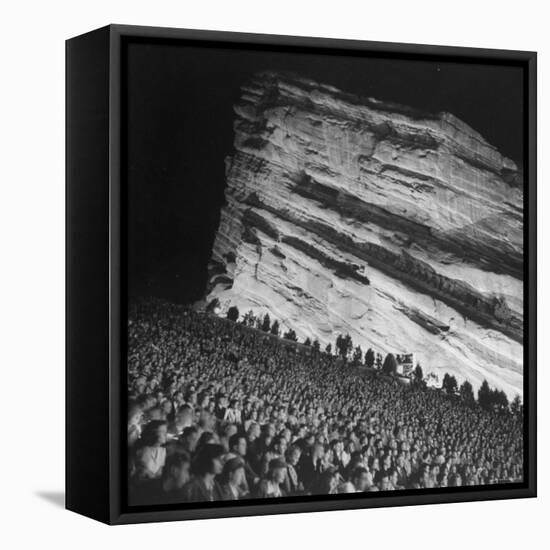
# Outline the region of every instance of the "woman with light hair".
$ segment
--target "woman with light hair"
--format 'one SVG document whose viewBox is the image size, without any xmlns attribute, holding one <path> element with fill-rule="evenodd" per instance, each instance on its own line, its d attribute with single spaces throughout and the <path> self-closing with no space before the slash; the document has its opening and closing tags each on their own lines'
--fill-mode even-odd
<svg viewBox="0 0 550 550">
<path fill-rule="evenodd" d="M 275 498 L 283 496 L 283 485 L 286 479 L 287 466 L 283 459 L 276 458 L 269 461 L 268 471 L 264 479 L 262 479 L 258 485 L 257 492 L 257 496 L 260 498 Z"/>
</svg>

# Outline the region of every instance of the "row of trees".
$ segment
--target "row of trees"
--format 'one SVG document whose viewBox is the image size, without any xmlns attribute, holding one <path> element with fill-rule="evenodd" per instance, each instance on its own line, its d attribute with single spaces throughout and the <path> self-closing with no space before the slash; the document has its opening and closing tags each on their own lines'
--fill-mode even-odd
<svg viewBox="0 0 550 550">
<path fill-rule="evenodd" d="M 513 414 L 519 416 L 523 414 L 523 406 L 518 394 L 510 403 L 505 392 L 489 386 L 488 382 L 484 380 L 479 389 L 476 397 L 471 383 L 466 380 L 459 386 L 455 376 L 445 373 L 442 382 L 441 390 L 448 395 L 458 397 L 466 404 L 470 406 L 477 405 L 486 410 L 491 410 L 499 412 L 509 411 Z M 397 362 L 393 354 L 388 354 L 386 357 L 382 366 L 382 372 L 389 374 L 395 374 L 397 369 Z M 426 386 L 426 383 L 421 366 L 417 364 L 411 375 L 411 381 L 417 385 Z"/>
<path fill-rule="evenodd" d="M 488 382 L 484 380 L 478 391 L 478 403 L 483 409 L 503 411 L 510 410 L 514 415 L 523 416 L 523 405 L 518 394 L 515 397 L 510 404 L 504 391 L 490 388 Z"/>
<path fill-rule="evenodd" d="M 335 345 L 335 353 L 345 361 L 350 360 L 355 367 L 364 364 L 369 367 L 373 367 L 378 360 L 380 368 L 382 359 L 380 354 L 378 358 L 373 350 L 369 348 L 363 356 L 363 351 L 360 346 L 353 347 L 353 342 L 350 334 L 342 335 L 342 334 L 337 337 Z M 240 322 L 244 325 L 253 328 L 272 334 L 276 336 L 281 336 L 285 339 L 298 342 L 298 338 L 296 333 L 292 328 L 282 334 L 278 320 L 271 321 L 270 315 L 266 313 L 263 318 L 254 316 L 253 312 L 250 309 L 242 318 Z M 236 306 L 231 306 L 227 312 L 227 318 L 234 322 L 238 321 L 240 313 Z M 307 346 L 311 346 L 316 351 L 321 351 L 321 345 L 318 339 L 311 340 L 308 336 L 302 343 Z M 333 349 L 330 343 L 326 345 L 323 351 L 332 355 Z"/>
<path fill-rule="evenodd" d="M 441 388 L 446 394 L 460 398 L 464 403 L 471 406 L 478 405 L 484 409 L 498 411 L 508 411 L 518 416 L 523 414 L 523 406 L 518 395 L 510 404 L 505 393 L 501 390 L 490 388 L 488 382 L 484 380 L 478 391 L 477 400 L 471 383 L 466 380 L 459 387 L 456 378 L 452 375 L 445 373 Z M 359 345 L 354 347 L 350 334 L 338 334 L 335 343 L 335 355 L 356 367 L 364 365 L 369 368 L 377 368 L 387 375 L 396 375 L 398 370 L 398 359 L 394 354 L 388 353 L 383 360 L 382 355 L 369 348 L 365 353 Z M 291 341 L 298 342 L 297 334 L 292 328 L 281 334 L 281 330 L 278 320 L 271 321 L 269 314 L 265 314 L 263 318 L 255 316 L 250 309 L 242 318 L 240 322 L 244 325 Z M 426 386 L 423 371 L 418 363 L 410 375 L 411 382 L 418 386 Z M 316 352 L 321 352 L 321 345 L 318 340 L 307 337 L 302 344 L 312 347 Z M 239 310 L 235 305 L 227 310 L 227 318 L 234 322 L 238 322 L 239 316 Z M 333 354 L 332 346 L 329 342 L 323 351 L 329 355 Z"/>
<path fill-rule="evenodd" d="M 295 330 L 290 329 L 282 334 L 278 320 L 271 321 L 269 314 L 265 314 L 264 318 L 254 316 L 253 312 L 250 309 L 243 317 L 241 321 L 242 324 L 251 328 L 255 328 L 264 332 L 277 336 L 281 336 L 286 339 L 297 342 L 298 340 Z M 239 316 L 239 309 L 235 306 L 233 306 L 228 309 L 227 318 L 237 323 Z"/>
<path fill-rule="evenodd" d="M 334 354 L 339 357 L 345 362 L 350 362 L 352 366 L 365 366 L 369 368 L 377 368 L 388 374 L 395 374 L 398 367 L 397 358 L 391 353 L 384 357 L 370 348 L 364 353 L 360 345 L 354 347 L 352 337 L 348 334 L 340 334 L 336 337 Z M 263 317 L 256 317 L 251 310 L 244 315 L 240 321 L 243 325 L 275 335 L 291 341 L 298 342 L 297 334 L 292 328 L 281 334 L 279 322 L 271 319 L 267 313 Z M 321 353 L 321 345 L 319 340 L 307 337 L 302 343 L 307 346 L 311 346 L 315 350 Z M 227 318 L 234 322 L 238 321 L 240 315 L 237 306 L 231 306 L 227 312 Z M 417 379 L 423 379 L 422 368 L 418 365 L 413 376 Z M 329 342 L 323 351 L 328 354 L 333 355 L 333 349 Z"/>
<path fill-rule="evenodd" d="M 489 386 L 487 380 L 483 381 L 477 393 L 477 402 L 472 385 L 467 379 L 459 387 L 456 378 L 452 375 L 445 373 L 442 383 L 442 390 L 449 395 L 457 396 L 468 405 L 473 405 L 477 403 L 480 407 L 486 410 L 493 410 L 499 412 L 508 411 L 518 416 L 523 414 L 523 406 L 518 394 L 510 404 L 505 392 Z"/>
</svg>

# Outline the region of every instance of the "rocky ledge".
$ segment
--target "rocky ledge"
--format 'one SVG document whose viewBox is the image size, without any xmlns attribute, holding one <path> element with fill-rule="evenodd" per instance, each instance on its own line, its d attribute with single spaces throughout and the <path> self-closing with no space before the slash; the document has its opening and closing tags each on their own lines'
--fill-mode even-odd
<svg viewBox="0 0 550 550">
<path fill-rule="evenodd" d="M 300 338 L 317 338 L 322 344 L 333 343 L 338 333 L 350 333 L 355 344 L 384 353 L 414 353 L 426 373 L 453 373 L 459 382 L 468 378 L 476 388 L 484 379 L 510 396 L 522 395 L 523 325 L 523 177 L 514 162 L 504 157 L 478 133 L 450 113 L 426 114 L 406 107 L 348 94 L 330 86 L 293 76 L 265 72 L 244 86 L 236 109 L 234 155 L 226 159 L 226 199 L 212 253 L 207 300 L 218 298 L 224 311 L 233 305 L 278 319 L 283 328 L 293 328 Z"/>
</svg>

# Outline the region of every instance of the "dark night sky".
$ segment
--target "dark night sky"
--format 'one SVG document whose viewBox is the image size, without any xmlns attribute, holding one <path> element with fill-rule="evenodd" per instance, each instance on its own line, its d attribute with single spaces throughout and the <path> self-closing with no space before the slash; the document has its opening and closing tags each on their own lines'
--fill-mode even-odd
<svg viewBox="0 0 550 550">
<path fill-rule="evenodd" d="M 127 55 L 127 109 L 128 269 L 129 295 L 157 296 L 183 302 L 201 298 L 206 280 L 206 270 L 223 200 L 224 180 L 224 157 L 232 152 L 234 105 L 238 100 L 241 86 L 255 73 L 262 70 L 292 71 L 350 92 L 396 102 L 432 112 L 447 111 L 459 117 L 479 132 L 502 153 L 522 164 L 523 104 L 522 68 L 512 66 L 370 58 L 320 54 L 293 54 L 270 51 L 200 47 L 178 44 L 130 43 Z"/>
</svg>

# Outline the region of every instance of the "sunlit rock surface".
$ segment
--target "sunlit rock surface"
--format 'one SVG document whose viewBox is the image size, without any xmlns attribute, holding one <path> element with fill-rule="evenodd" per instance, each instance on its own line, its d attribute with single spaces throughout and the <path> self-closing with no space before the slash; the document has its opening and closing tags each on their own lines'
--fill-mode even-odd
<svg viewBox="0 0 550 550">
<path fill-rule="evenodd" d="M 251 309 L 260 316 L 267 312 L 285 328 L 293 328 L 300 338 L 318 338 L 322 344 L 333 343 L 338 333 L 349 333 L 363 351 L 370 347 L 384 354 L 414 352 L 425 372 L 454 374 L 460 382 L 468 378 L 477 389 L 483 378 L 512 397 L 522 395 L 523 329 L 523 184 L 521 171 L 474 130 L 449 113 L 425 114 L 405 107 L 347 94 L 332 87 L 287 75 L 263 73 L 242 88 L 242 96 L 235 108 L 235 154 L 226 160 L 226 199 L 213 249 L 207 300 L 219 298 L 223 311 L 236 304 L 242 314 Z"/>
</svg>

